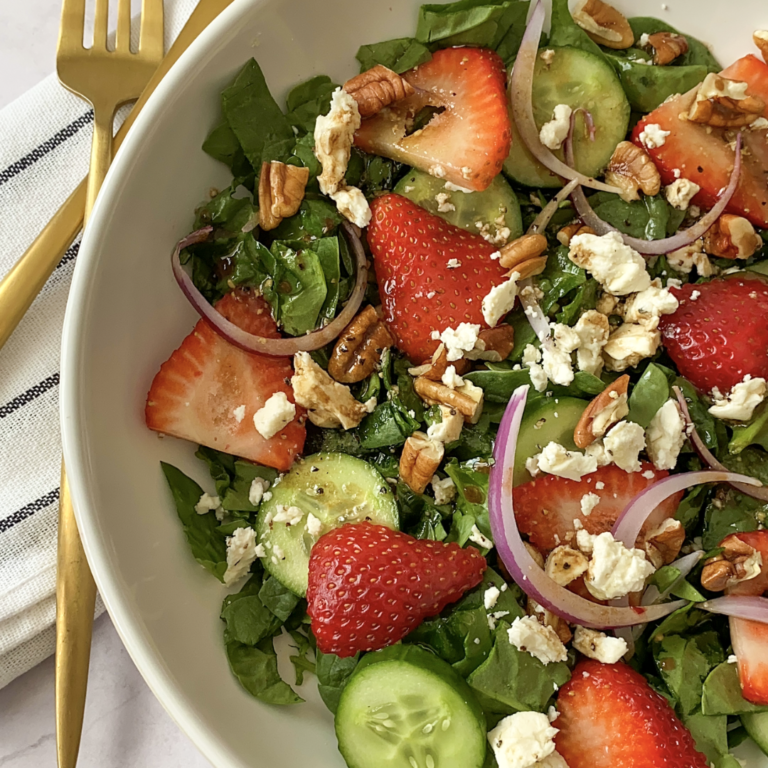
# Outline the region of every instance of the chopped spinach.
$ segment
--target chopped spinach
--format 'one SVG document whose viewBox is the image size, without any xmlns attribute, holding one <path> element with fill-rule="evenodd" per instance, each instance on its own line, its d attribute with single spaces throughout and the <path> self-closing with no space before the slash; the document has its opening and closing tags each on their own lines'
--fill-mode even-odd
<svg viewBox="0 0 768 768">
<path fill-rule="evenodd" d="M 337 709 L 342 692 L 358 664 L 360 657 L 359 653 L 350 657 L 342 658 L 330 653 L 323 653 L 318 650 L 317 654 L 315 671 L 318 679 L 318 690 L 323 701 L 331 712 L 335 714 Z"/>
<path fill-rule="evenodd" d="M 706 715 L 738 715 L 747 713 L 768 711 L 768 706 L 761 706 L 748 701 L 743 697 L 738 672 L 737 664 L 725 662 L 714 668 L 706 679 L 703 689 L 702 708 L 702 713 Z"/>
<path fill-rule="evenodd" d="M 627 420 L 638 424 L 644 428 L 648 427 L 651 421 L 658 411 L 669 398 L 670 392 L 669 384 L 666 376 L 658 366 L 652 363 L 646 367 L 643 374 L 633 387 L 629 400 L 629 412 Z"/>
<path fill-rule="evenodd" d="M 328 76 L 318 75 L 294 87 L 289 93 L 286 99 L 287 112 L 286 117 L 287 121 L 301 133 L 313 134 L 316 120 L 318 116 L 327 114 L 330 109 L 332 92 L 338 87 Z"/>
<path fill-rule="evenodd" d="M 413 38 L 400 38 L 361 46 L 358 50 L 356 57 L 360 64 L 360 71 L 363 72 L 377 65 L 382 65 L 400 74 L 431 59 L 432 54 L 429 48 Z"/>
<path fill-rule="evenodd" d="M 226 624 L 227 633 L 231 640 L 247 645 L 254 646 L 264 639 L 272 637 L 280 631 L 283 621 L 266 607 L 259 594 L 263 587 L 262 573 L 255 573 L 244 585 L 239 592 L 226 597 L 223 603 L 221 611 L 221 618 Z"/>
</svg>

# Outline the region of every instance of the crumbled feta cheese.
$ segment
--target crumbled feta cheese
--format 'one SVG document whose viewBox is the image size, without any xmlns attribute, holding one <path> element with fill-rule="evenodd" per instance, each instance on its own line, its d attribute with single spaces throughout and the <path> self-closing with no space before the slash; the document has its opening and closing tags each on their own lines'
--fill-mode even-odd
<svg viewBox="0 0 768 768">
<path fill-rule="evenodd" d="M 460 323 L 455 329 L 448 328 L 439 335 L 439 339 L 445 344 L 448 362 L 454 362 L 462 358 L 466 352 L 472 351 L 476 344 L 481 327 L 479 324 Z"/>
<path fill-rule="evenodd" d="M 650 330 L 656 330 L 661 316 L 674 313 L 680 304 L 667 288 L 662 287 L 660 279 L 656 278 L 648 288 L 631 296 L 627 301 L 624 310 L 624 322 L 641 325 Z"/>
<path fill-rule="evenodd" d="M 245 419 L 246 407 L 245 405 L 240 405 L 233 410 L 233 416 L 237 423 L 241 423 Z"/>
<path fill-rule="evenodd" d="M 582 551 L 591 556 L 589 566 L 585 580 L 585 584 L 590 593 L 599 600 L 611 600 L 643 589 L 647 578 L 654 573 L 655 567 L 647 560 L 645 552 L 635 548 L 629 549 L 621 542 L 614 539 L 610 532 L 605 532 L 598 535 L 589 534 L 586 530 L 578 530 L 577 535 L 577 544 Z"/>
<path fill-rule="evenodd" d="M 367 226 L 370 222 L 372 213 L 368 202 L 361 190 L 352 186 L 340 185 L 336 191 L 329 195 L 336 203 L 338 211 L 348 220 L 357 226 L 362 228 Z"/>
<path fill-rule="evenodd" d="M 678 456 L 686 439 L 685 430 L 685 424 L 678 405 L 674 400 L 667 400 L 654 416 L 650 423 L 646 434 L 647 452 L 656 469 L 671 470 L 675 468 Z"/>
<path fill-rule="evenodd" d="M 484 549 L 492 549 L 494 545 L 492 540 L 487 537 L 478 529 L 477 525 L 474 524 L 470 532 L 469 540 Z"/>
<path fill-rule="evenodd" d="M 483 597 L 484 601 L 485 610 L 492 610 L 495 606 L 501 593 L 497 586 L 491 585 L 484 593 Z"/>
<path fill-rule="evenodd" d="M 264 406 L 255 413 L 253 419 L 254 425 L 259 434 L 266 439 L 270 439 L 284 428 L 295 418 L 296 412 L 295 405 L 289 401 L 285 393 L 281 391 L 275 393 L 265 402 Z"/>
<path fill-rule="evenodd" d="M 273 544 L 272 550 L 274 555 L 273 562 L 280 560 L 285 560 L 285 554 L 282 548 L 277 544 Z"/>
<path fill-rule="evenodd" d="M 647 124 L 639 136 L 640 141 L 647 149 L 655 149 L 664 146 L 666 139 L 670 134 L 670 131 L 664 131 L 659 125 L 655 124 Z"/>
<path fill-rule="evenodd" d="M 570 129 L 570 122 L 572 113 L 572 109 L 569 105 L 561 104 L 555 107 L 553 114 L 553 119 L 543 125 L 540 132 L 540 141 L 549 149 L 555 151 L 560 149 Z"/>
<path fill-rule="evenodd" d="M 213 496 L 207 493 L 203 493 L 195 507 L 195 511 L 200 515 L 206 514 L 211 511 L 216 511 L 221 508 L 221 499 L 217 496 Z"/>
<path fill-rule="evenodd" d="M 572 328 L 564 324 L 556 323 L 553 327 L 553 337 L 542 345 L 542 365 L 544 372 L 549 380 L 558 385 L 568 386 L 573 382 L 574 374 L 572 366 L 571 353 L 579 347 L 581 339 L 578 333 Z"/>
<path fill-rule="evenodd" d="M 744 100 L 748 96 L 747 92 L 749 85 L 747 82 L 739 81 L 728 79 L 714 73 L 709 73 L 701 84 L 697 92 L 697 101 L 725 98 L 737 101 Z"/>
<path fill-rule="evenodd" d="M 764 130 L 768 129 L 768 120 L 764 117 L 759 117 L 753 122 L 749 125 L 748 130 L 753 131 Z"/>
<path fill-rule="evenodd" d="M 461 262 L 457 259 L 456 258 L 452 258 L 447 262 L 446 267 L 449 269 L 455 269 L 460 267 L 461 266 Z"/>
<path fill-rule="evenodd" d="M 450 200 L 450 195 L 446 192 L 440 192 L 435 197 L 435 199 L 438 204 L 437 209 L 438 212 L 443 213 L 451 212 L 456 210 L 455 205 L 449 202 Z"/>
<path fill-rule="evenodd" d="M 456 373 L 456 369 L 454 365 L 449 365 L 441 378 L 443 384 L 451 389 L 455 389 L 464 385 L 464 379 Z"/>
<path fill-rule="evenodd" d="M 678 249 L 667 254 L 667 259 L 670 266 L 675 270 L 687 274 L 695 267 L 698 273 L 701 277 L 708 277 L 714 275 L 714 268 L 704 250 L 702 239 L 698 239 L 692 243 L 680 249 Z M 666 285 L 670 285 L 669 279 Z"/>
<path fill-rule="evenodd" d="M 444 186 L 447 191 L 452 192 L 459 192 L 467 194 L 475 192 L 471 189 L 470 189 L 454 184 L 450 182 L 445 182 Z"/>
<path fill-rule="evenodd" d="M 540 453 L 528 460 L 538 471 L 578 481 L 585 475 L 592 473 L 597 470 L 597 463 L 594 458 L 575 451 L 570 451 L 560 444 L 553 441 L 547 444 Z"/>
<path fill-rule="evenodd" d="M 360 127 L 361 121 L 358 105 L 355 99 L 341 88 L 337 88 L 332 94 L 330 110 L 326 116 L 320 115 L 317 119 L 314 134 L 314 151 L 322 167 L 322 172 L 318 179 L 321 192 L 328 195 L 335 193 L 343 181 L 351 154 L 355 131 Z"/>
<path fill-rule="evenodd" d="M 257 557 L 256 533 L 252 527 L 242 527 L 235 530 L 233 534 L 226 539 L 227 548 L 226 552 L 227 562 L 227 568 L 223 576 L 224 584 L 228 586 L 239 580 L 248 574 L 251 566 Z"/>
<path fill-rule="evenodd" d="M 603 443 L 606 451 L 611 458 L 614 464 L 626 472 L 638 472 L 641 468 L 641 463 L 639 459 L 639 454 L 645 447 L 645 434 L 643 428 L 638 424 L 632 422 L 622 421 L 610 430 L 604 439 Z"/>
<path fill-rule="evenodd" d="M 510 278 L 505 282 L 493 287 L 486 296 L 482 299 L 482 307 L 483 317 L 486 323 L 492 328 L 496 326 L 501 319 L 513 308 L 517 295 L 517 280 L 520 276 L 518 272 L 513 272 Z"/>
<path fill-rule="evenodd" d="M 667 186 L 665 192 L 667 200 L 673 207 L 683 211 L 687 210 L 693 197 L 700 191 L 701 187 L 696 183 L 684 178 L 677 178 L 671 185 Z"/>
<path fill-rule="evenodd" d="M 616 424 L 629 413 L 627 393 L 622 393 L 615 398 L 610 400 L 606 406 L 594 414 L 590 428 L 593 435 L 598 438 L 602 438 L 614 424 Z"/>
<path fill-rule="evenodd" d="M 257 476 L 252 482 L 249 491 L 249 501 L 253 506 L 257 506 L 261 503 L 265 491 L 269 488 L 270 484 L 268 480 Z"/>
<path fill-rule="evenodd" d="M 304 516 L 302 509 L 296 506 L 277 505 L 273 520 L 274 523 L 284 523 L 288 526 L 293 526 L 300 522 Z"/>
<path fill-rule="evenodd" d="M 559 731 L 551 725 L 546 714 L 530 711 L 515 713 L 504 718 L 486 735 L 493 750 L 499 768 L 527 768 L 547 758 L 555 752 L 554 738 Z"/>
<path fill-rule="evenodd" d="M 551 66 L 554 60 L 556 53 L 553 49 L 546 49 L 539 54 L 539 58 L 543 61 L 547 67 Z"/>
<path fill-rule="evenodd" d="M 548 380 L 543 368 L 539 363 L 541 360 L 541 354 L 540 349 L 528 343 L 524 350 L 522 361 L 529 371 L 532 384 L 538 393 L 546 390 Z"/>
<path fill-rule="evenodd" d="M 600 502 L 600 496 L 594 493 L 590 492 L 581 497 L 580 503 L 581 513 L 585 516 L 589 516 L 591 513 Z"/>
<path fill-rule="evenodd" d="M 442 421 L 428 426 L 427 433 L 428 437 L 432 440 L 444 443 L 452 443 L 459 439 L 464 421 L 463 416 L 454 409 L 448 406 L 441 405 L 440 410 Z"/>
<path fill-rule="evenodd" d="M 612 463 L 612 459 L 606 450 L 604 445 L 603 440 L 597 440 L 585 448 L 585 455 L 594 459 L 598 467 L 606 466 Z M 596 489 L 601 490 L 601 484 L 604 489 L 604 484 L 596 483 Z"/>
<path fill-rule="evenodd" d="M 649 40 L 649 34 L 647 33 L 643 33 L 640 38 L 639 41 L 639 45 L 641 48 L 645 48 L 649 46 L 650 45 Z"/>
<path fill-rule="evenodd" d="M 751 420 L 755 408 L 765 399 L 767 391 L 766 380 L 762 378 L 756 378 L 746 375 L 743 381 L 736 384 L 725 397 L 715 397 L 713 406 L 709 407 L 709 413 L 718 418 L 745 422 Z"/>
<path fill-rule="evenodd" d="M 661 343 L 661 335 L 658 330 L 650 330 L 643 325 L 632 323 L 624 323 L 611 333 L 608 341 L 603 350 L 604 361 L 608 370 L 619 372 L 635 366 L 642 360 L 654 355 Z"/>
<path fill-rule="evenodd" d="M 509 642 L 521 651 L 529 653 L 546 665 L 552 662 L 558 662 L 567 660 L 567 650 L 552 627 L 543 625 L 533 616 L 517 617 L 508 631 Z"/>
<path fill-rule="evenodd" d="M 490 630 L 496 630 L 497 621 L 505 616 L 509 615 L 510 611 L 496 611 L 498 612 L 491 613 L 487 615 L 487 622 Z"/>
<path fill-rule="evenodd" d="M 622 638 L 609 636 L 601 632 L 577 625 L 573 640 L 573 647 L 587 657 L 608 664 L 615 664 L 628 652 L 627 642 Z"/>
<path fill-rule="evenodd" d="M 448 504 L 453 500 L 456 494 L 456 489 L 454 481 L 449 476 L 444 479 L 440 479 L 437 475 L 432 475 L 431 484 L 435 498 L 435 503 L 438 505 Z"/>
<path fill-rule="evenodd" d="M 726 661 L 730 664 L 736 664 L 738 660 L 736 655 L 732 654 L 730 655 L 729 655 Z"/>
<path fill-rule="evenodd" d="M 574 332 L 579 336 L 580 342 L 576 351 L 577 355 L 577 363 L 579 370 L 599 376 L 603 368 L 602 351 L 608 341 L 610 333 L 609 321 L 607 316 L 595 310 L 589 310 L 583 313 L 573 328 Z"/>
<path fill-rule="evenodd" d="M 645 261 L 642 256 L 624 243 L 619 232 L 610 232 L 602 236 L 587 234 L 576 235 L 571 239 L 568 254 L 571 261 L 590 272 L 608 293 L 618 296 L 643 291 L 651 285 L 651 279 L 647 272 Z"/>
<path fill-rule="evenodd" d="M 272 492 L 268 491 L 264 493 L 262 497 L 262 501 L 265 502 L 269 501 L 272 497 Z"/>
<path fill-rule="evenodd" d="M 305 529 L 309 535 L 316 538 L 320 536 L 323 526 L 321 521 L 313 513 L 309 513 L 307 517 Z"/>
</svg>

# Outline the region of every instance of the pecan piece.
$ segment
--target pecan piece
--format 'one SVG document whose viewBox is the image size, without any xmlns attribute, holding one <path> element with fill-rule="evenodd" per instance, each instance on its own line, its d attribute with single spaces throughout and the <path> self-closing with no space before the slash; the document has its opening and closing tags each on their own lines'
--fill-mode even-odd
<svg viewBox="0 0 768 768">
<path fill-rule="evenodd" d="M 544 626 L 551 627 L 563 644 L 570 642 L 573 636 L 572 632 L 568 624 L 565 620 L 543 607 L 535 599 L 528 597 L 526 603 L 526 614 L 533 616 Z"/>
<path fill-rule="evenodd" d="M 715 127 L 730 128 L 737 128 L 749 125 L 759 118 L 765 109 L 765 102 L 760 98 L 747 94 L 748 83 L 727 79 L 711 72 L 700 85 L 688 115 L 690 121 Z"/>
<path fill-rule="evenodd" d="M 599 44 L 612 49 L 625 49 L 631 47 L 634 42 L 634 34 L 625 16 L 612 6 L 602 0 L 579 0 L 572 12 L 573 19 L 581 28 L 585 30 L 591 39 Z"/>
<path fill-rule="evenodd" d="M 596 234 L 594 230 L 591 227 L 581 224 L 581 222 L 575 222 L 565 226 L 559 230 L 556 236 L 558 241 L 565 246 L 569 246 L 572 238 L 578 235 L 589 234 Z"/>
<path fill-rule="evenodd" d="M 406 440 L 400 459 L 399 470 L 402 480 L 416 493 L 423 493 L 436 471 L 444 455 L 444 448 L 443 443 L 430 439 L 424 432 L 416 431 Z"/>
<path fill-rule="evenodd" d="M 449 363 L 447 357 L 445 345 L 441 343 L 433 354 L 431 362 L 408 370 L 409 374 L 415 377 L 422 376 L 435 381 L 441 381 L 449 365 L 453 365 L 457 375 L 461 375 L 467 372 L 470 367 L 470 363 L 468 359 L 463 358 Z"/>
<path fill-rule="evenodd" d="M 453 389 L 443 384 L 421 376 L 414 380 L 414 386 L 418 395 L 426 402 L 432 405 L 446 405 L 454 408 L 463 415 L 466 422 L 475 424 L 479 420 L 483 406 L 483 390 L 468 381 L 464 382 L 462 386 Z"/>
<path fill-rule="evenodd" d="M 382 65 L 377 65 L 372 68 L 350 79 L 344 84 L 343 89 L 357 101 L 361 118 L 371 117 L 389 105 L 415 93 L 413 86 L 398 74 Z"/>
<path fill-rule="evenodd" d="M 264 230 L 270 230 L 276 228 L 282 220 L 295 214 L 298 210 L 304 197 L 305 189 L 309 176 L 309 169 L 290 165 L 277 161 L 263 162 L 260 175 L 258 192 L 260 227 Z"/>
<path fill-rule="evenodd" d="M 338 338 L 328 364 L 328 371 L 335 380 L 346 384 L 360 382 L 372 373 L 379 362 L 385 349 L 393 345 L 394 339 L 384 323 L 378 316 L 374 308 L 369 305 L 355 317 Z"/>
<path fill-rule="evenodd" d="M 485 329 L 480 332 L 474 349 L 469 353 L 470 359 L 474 359 L 495 362 L 499 362 L 508 358 L 514 347 L 514 327 L 509 325 L 500 325 L 493 328 Z"/>
<path fill-rule="evenodd" d="M 677 559 L 685 539 L 685 529 L 679 521 L 670 518 L 666 520 L 659 526 L 647 535 L 644 546 L 649 559 L 657 569 L 672 562 Z"/>
<path fill-rule="evenodd" d="M 760 51 L 766 63 L 768 63 L 768 30 L 756 30 L 753 34 L 753 41 Z"/>
<path fill-rule="evenodd" d="M 542 256 L 547 247 L 547 241 L 545 236 L 540 234 L 526 234 L 507 244 L 500 251 L 499 262 L 502 267 L 519 271 L 519 267 L 524 263 Z"/>
<path fill-rule="evenodd" d="M 552 550 L 547 559 L 545 569 L 547 575 L 560 586 L 566 586 L 583 574 L 587 572 L 589 564 L 587 557 L 581 552 L 565 545 L 561 545 Z"/>
<path fill-rule="evenodd" d="M 585 410 L 574 431 L 574 441 L 578 448 L 583 449 L 605 435 L 609 428 L 628 414 L 627 396 L 629 380 L 629 376 L 625 374 L 617 379 L 591 401 Z"/>
<path fill-rule="evenodd" d="M 701 583 L 704 588 L 713 592 L 719 592 L 734 584 L 754 578 L 761 573 L 761 554 L 734 534 L 721 541 L 722 553 L 707 560 L 701 574 Z"/>
<path fill-rule="evenodd" d="M 762 238 L 757 234 L 752 224 L 745 218 L 729 214 L 723 214 L 703 237 L 703 246 L 706 253 L 718 257 L 732 259 L 747 259 L 763 246 Z"/>
<path fill-rule="evenodd" d="M 684 36 L 678 34 L 666 32 L 660 32 L 648 36 L 648 42 L 653 51 L 653 60 L 654 64 L 662 66 L 670 63 L 680 56 L 685 54 L 689 48 L 687 40 Z"/>
<path fill-rule="evenodd" d="M 639 190 L 649 196 L 654 196 L 659 193 L 661 185 L 660 173 L 645 149 L 627 141 L 622 141 L 617 146 L 610 161 L 605 174 L 606 182 L 616 186 L 622 190 L 621 197 L 626 201 L 630 202 L 640 199 Z"/>
</svg>

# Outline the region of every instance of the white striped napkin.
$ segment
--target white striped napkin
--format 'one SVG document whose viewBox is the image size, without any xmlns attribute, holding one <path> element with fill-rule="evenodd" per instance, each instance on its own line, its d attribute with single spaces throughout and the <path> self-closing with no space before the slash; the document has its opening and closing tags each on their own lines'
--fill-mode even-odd
<svg viewBox="0 0 768 768">
<path fill-rule="evenodd" d="M 78 237 L 9 341 L 0 351 L 0 688 L 50 655 L 54 650 L 56 537 L 61 449 L 59 430 L 58 397 L 61 330 L 70 282 L 79 247 Z M 6 273 L 87 172 L 90 149 L 92 113 L 87 104 L 65 90 L 53 75 L 0 112 L 0 276 Z M 196 4 L 196 0 L 165 0 L 167 50 Z M 97 614 L 105 610 L 98 599 Z"/>
</svg>

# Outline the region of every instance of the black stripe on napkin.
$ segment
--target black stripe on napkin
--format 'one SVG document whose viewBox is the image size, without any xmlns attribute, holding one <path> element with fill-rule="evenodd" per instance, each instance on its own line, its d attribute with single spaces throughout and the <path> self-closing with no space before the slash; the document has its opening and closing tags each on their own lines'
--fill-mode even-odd
<svg viewBox="0 0 768 768">
<path fill-rule="evenodd" d="M 0 172 L 0 185 L 6 183 L 39 160 L 51 151 L 75 135 L 84 127 L 90 124 L 93 120 L 93 110 L 89 111 L 78 118 L 32 150 L 30 153 L 15 162 Z"/>
<path fill-rule="evenodd" d="M 18 510 L 14 513 L 0 521 L 0 533 L 6 532 L 17 524 L 30 517 L 37 512 L 47 508 L 59 499 L 60 489 L 58 487 L 48 493 Z"/>
<path fill-rule="evenodd" d="M 48 377 L 16 397 L 5 405 L 0 406 L 0 418 L 7 417 L 15 411 L 31 402 L 60 383 L 60 375 L 57 371 L 56 373 Z"/>
<path fill-rule="evenodd" d="M 80 246 L 80 242 L 76 242 L 70 246 L 56 267 L 58 269 L 70 262 L 74 260 L 78 255 Z"/>
</svg>

